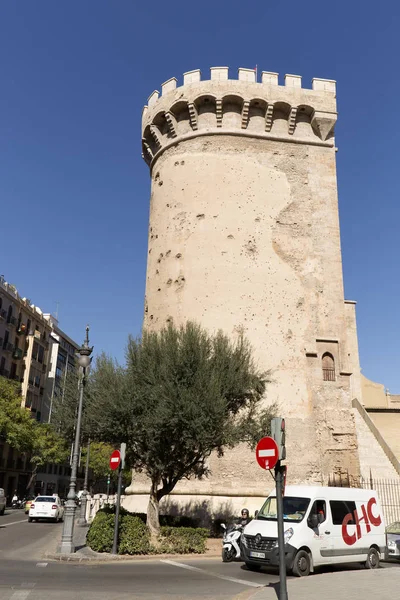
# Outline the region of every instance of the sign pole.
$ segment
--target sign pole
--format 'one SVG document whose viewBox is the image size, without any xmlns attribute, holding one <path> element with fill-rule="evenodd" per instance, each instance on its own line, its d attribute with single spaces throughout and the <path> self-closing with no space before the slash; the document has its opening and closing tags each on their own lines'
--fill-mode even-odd
<svg viewBox="0 0 400 600">
<path fill-rule="evenodd" d="M 121 486 L 122 480 L 122 472 L 121 463 L 120 463 L 118 471 L 117 497 L 116 502 L 115 520 L 114 525 L 114 534 L 112 550 L 111 554 L 117 554 L 118 546 L 119 521 L 120 505 Z"/>
<path fill-rule="evenodd" d="M 122 442 L 120 451 L 121 459 L 119 463 L 118 472 L 118 478 L 117 493 L 116 506 L 114 528 L 114 534 L 112 550 L 111 554 L 117 554 L 118 548 L 119 519 L 120 507 L 120 503 L 122 480 L 122 471 L 124 467 L 125 461 L 126 444 Z"/>
<path fill-rule="evenodd" d="M 284 545 L 284 530 L 283 507 L 283 474 L 284 468 L 280 466 L 282 461 L 278 460 L 275 469 L 276 490 L 277 510 L 278 538 L 279 558 L 280 595 L 279 596 L 280 600 L 288 600 L 285 557 Z"/>
</svg>

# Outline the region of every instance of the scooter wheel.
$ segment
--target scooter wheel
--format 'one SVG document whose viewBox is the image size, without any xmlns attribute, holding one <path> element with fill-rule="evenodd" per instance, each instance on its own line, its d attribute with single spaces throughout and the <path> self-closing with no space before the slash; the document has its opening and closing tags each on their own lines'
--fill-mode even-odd
<svg viewBox="0 0 400 600">
<path fill-rule="evenodd" d="M 232 562 L 234 559 L 236 555 L 234 548 L 229 548 L 231 549 L 225 548 L 223 548 L 222 551 L 222 561 L 225 562 Z"/>
</svg>

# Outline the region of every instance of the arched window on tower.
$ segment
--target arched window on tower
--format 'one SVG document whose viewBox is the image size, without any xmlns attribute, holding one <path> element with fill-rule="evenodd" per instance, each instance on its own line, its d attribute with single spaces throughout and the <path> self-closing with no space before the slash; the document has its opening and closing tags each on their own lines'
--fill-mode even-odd
<svg viewBox="0 0 400 600">
<path fill-rule="evenodd" d="M 322 361 L 323 381 L 335 381 L 335 366 L 334 357 L 329 353 L 324 353 L 322 357 Z"/>
</svg>

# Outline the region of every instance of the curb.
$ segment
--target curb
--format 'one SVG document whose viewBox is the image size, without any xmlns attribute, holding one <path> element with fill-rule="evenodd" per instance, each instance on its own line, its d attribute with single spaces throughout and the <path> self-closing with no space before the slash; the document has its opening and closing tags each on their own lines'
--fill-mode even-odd
<svg viewBox="0 0 400 600">
<path fill-rule="evenodd" d="M 78 563 L 89 562 L 108 562 L 112 563 L 119 562 L 136 562 L 166 559 L 198 559 L 219 558 L 221 553 L 197 554 L 165 554 L 143 555 L 112 555 L 108 553 L 97 553 L 88 549 L 90 553 L 87 555 L 81 551 L 71 554 L 45 553 L 44 558 L 57 561 L 58 562 L 73 562 Z"/>
</svg>

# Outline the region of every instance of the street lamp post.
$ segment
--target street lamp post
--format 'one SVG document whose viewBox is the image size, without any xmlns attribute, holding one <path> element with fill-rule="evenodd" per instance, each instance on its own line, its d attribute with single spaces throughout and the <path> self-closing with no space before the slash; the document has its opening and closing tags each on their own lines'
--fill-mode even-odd
<svg viewBox="0 0 400 600">
<path fill-rule="evenodd" d="M 75 547 L 73 543 L 73 536 L 76 508 L 76 485 L 80 443 L 80 434 L 82 418 L 83 399 L 86 373 L 86 370 L 90 364 L 91 360 L 90 356 L 94 347 L 89 347 L 89 325 L 86 328 L 86 337 L 84 342 L 79 351 L 78 363 L 81 369 L 81 374 L 79 386 L 79 400 L 72 459 L 70 483 L 65 510 L 63 530 L 59 550 L 59 554 L 69 554 L 75 552 Z"/>
<path fill-rule="evenodd" d="M 79 525 L 83 526 L 87 525 L 86 512 L 87 508 L 88 494 L 88 474 L 89 470 L 90 450 L 90 440 L 89 438 L 87 445 L 86 461 L 85 468 L 84 485 L 82 494 L 81 499 L 80 516 L 78 522 Z"/>
</svg>

